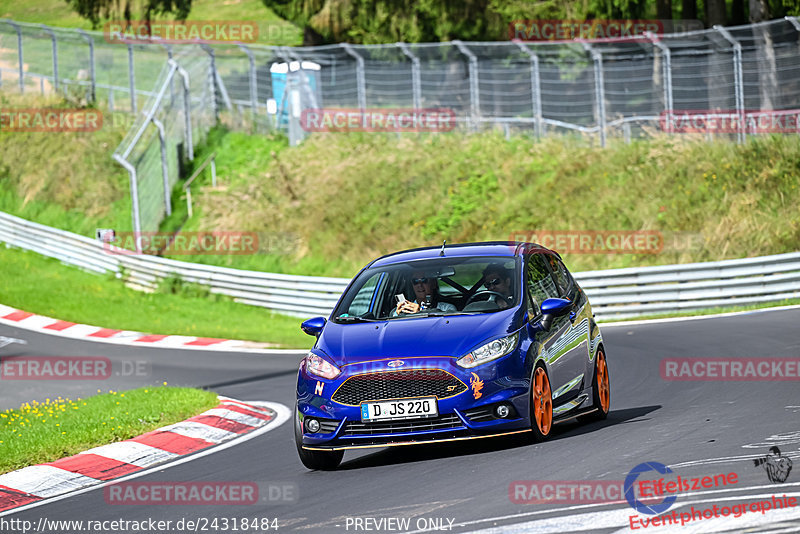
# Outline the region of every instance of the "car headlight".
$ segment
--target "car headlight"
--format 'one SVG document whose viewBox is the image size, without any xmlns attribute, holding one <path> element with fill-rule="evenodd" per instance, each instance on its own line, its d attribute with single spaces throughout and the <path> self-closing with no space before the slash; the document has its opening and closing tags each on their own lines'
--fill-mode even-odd
<svg viewBox="0 0 800 534">
<path fill-rule="evenodd" d="M 310 351 L 304 360 L 306 369 L 308 373 L 328 379 L 335 379 L 341 372 L 341 370 L 321 357 L 311 352 Z"/>
<path fill-rule="evenodd" d="M 460 366 L 466 368 L 471 368 L 506 355 L 513 351 L 516 347 L 519 336 L 520 334 L 516 333 L 509 336 L 491 341 L 481 346 L 460 358 L 456 363 Z"/>
</svg>

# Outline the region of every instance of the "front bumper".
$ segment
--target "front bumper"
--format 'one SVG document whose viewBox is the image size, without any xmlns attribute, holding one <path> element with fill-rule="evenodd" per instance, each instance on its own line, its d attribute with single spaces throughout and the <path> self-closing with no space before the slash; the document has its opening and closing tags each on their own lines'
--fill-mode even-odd
<svg viewBox="0 0 800 534">
<path fill-rule="evenodd" d="M 302 447 L 309 450 L 335 450 L 393 446 L 455 441 L 521 433 L 529 430 L 529 380 L 518 377 L 526 375 L 520 369 L 521 362 L 515 351 L 507 356 L 474 369 L 463 369 L 456 365 L 454 358 L 405 358 L 402 372 L 413 373 L 420 371 L 450 376 L 448 384 L 461 384 L 453 395 L 437 394 L 438 415 L 434 417 L 368 422 L 361 422 L 360 401 L 383 400 L 381 395 L 391 394 L 380 379 L 390 372 L 398 372 L 387 367 L 388 360 L 378 360 L 345 366 L 341 375 L 334 380 L 327 380 L 308 374 L 302 366 L 298 377 L 297 417 L 302 436 Z M 352 377 L 362 382 L 369 378 L 376 377 L 374 390 L 360 391 L 359 395 L 344 396 L 342 385 Z M 306 418 L 316 418 L 320 423 L 320 429 L 314 433 L 308 432 L 305 422 Z M 415 388 L 414 394 L 387 398 L 404 398 L 427 395 L 425 388 Z M 501 404 L 509 408 L 509 415 L 500 418 L 494 409 Z"/>
</svg>

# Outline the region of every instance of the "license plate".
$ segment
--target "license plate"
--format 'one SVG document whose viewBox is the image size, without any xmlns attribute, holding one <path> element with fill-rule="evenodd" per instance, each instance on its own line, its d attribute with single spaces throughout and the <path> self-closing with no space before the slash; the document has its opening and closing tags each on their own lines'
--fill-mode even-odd
<svg viewBox="0 0 800 534">
<path fill-rule="evenodd" d="M 438 415 L 437 397 L 426 397 L 424 398 L 417 398 L 385 401 L 373 402 L 366 402 L 361 404 L 361 418 L 362 422 L 392 419 L 402 419 L 434 416 Z"/>
</svg>

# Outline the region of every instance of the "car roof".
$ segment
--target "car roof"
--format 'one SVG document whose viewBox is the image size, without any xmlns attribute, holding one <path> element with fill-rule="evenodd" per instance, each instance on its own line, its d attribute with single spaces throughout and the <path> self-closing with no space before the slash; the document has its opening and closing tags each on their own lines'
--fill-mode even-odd
<svg viewBox="0 0 800 534">
<path fill-rule="evenodd" d="M 455 244 L 445 244 L 443 257 L 466 257 L 470 256 L 505 257 L 513 257 L 533 252 L 539 252 L 556 254 L 551 250 L 534 243 L 510 241 L 496 241 L 492 242 L 486 242 Z M 432 246 L 401 251 L 383 256 L 373 261 L 368 267 L 378 267 L 417 260 L 441 258 L 442 246 Z"/>
</svg>

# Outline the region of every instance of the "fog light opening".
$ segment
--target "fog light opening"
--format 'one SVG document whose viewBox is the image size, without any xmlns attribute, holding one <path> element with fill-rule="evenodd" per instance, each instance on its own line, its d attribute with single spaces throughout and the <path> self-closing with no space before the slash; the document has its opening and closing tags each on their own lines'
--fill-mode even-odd
<svg viewBox="0 0 800 534">
<path fill-rule="evenodd" d="M 504 418 L 508 417 L 510 413 L 510 409 L 508 405 L 504 404 L 500 404 L 502 405 L 497 406 L 495 410 L 495 413 L 498 418 Z"/>
<path fill-rule="evenodd" d="M 320 427 L 320 422 L 315 419 L 307 419 L 305 423 L 306 428 L 308 432 L 312 433 L 316 433 L 319 431 Z"/>
</svg>

